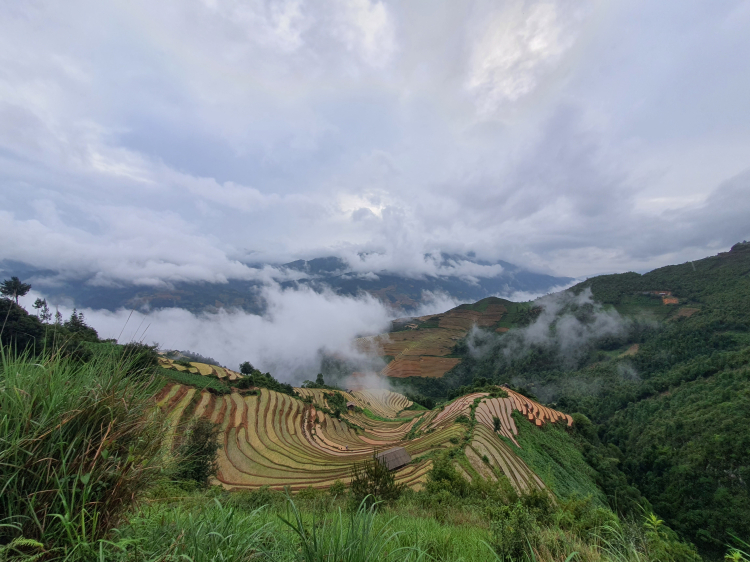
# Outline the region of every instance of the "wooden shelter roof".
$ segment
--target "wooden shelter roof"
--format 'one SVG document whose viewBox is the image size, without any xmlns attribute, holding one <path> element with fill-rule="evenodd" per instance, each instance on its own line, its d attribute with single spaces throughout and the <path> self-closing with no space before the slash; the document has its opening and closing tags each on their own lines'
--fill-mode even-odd
<svg viewBox="0 0 750 562">
<path fill-rule="evenodd" d="M 407 451 L 402 447 L 395 447 L 382 452 L 377 453 L 376 458 L 385 464 L 388 469 L 392 471 L 405 465 L 411 462 L 411 458 Z"/>
</svg>

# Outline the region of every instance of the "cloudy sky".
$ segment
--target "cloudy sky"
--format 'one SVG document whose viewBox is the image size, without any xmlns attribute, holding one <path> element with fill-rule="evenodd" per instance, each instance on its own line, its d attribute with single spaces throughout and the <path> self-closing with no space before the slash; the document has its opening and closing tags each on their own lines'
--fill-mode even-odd
<svg viewBox="0 0 750 562">
<path fill-rule="evenodd" d="M 22 2 L 1 0 L 0 35 L 0 258 L 101 276 L 104 281 L 220 280 L 254 275 L 243 263 L 371 252 L 374 267 L 406 272 L 421 267 L 424 252 L 469 252 L 570 277 L 649 268 L 714 254 L 750 236 L 750 5 L 745 1 L 510 1 L 444 2 L 203 0 Z"/>
</svg>

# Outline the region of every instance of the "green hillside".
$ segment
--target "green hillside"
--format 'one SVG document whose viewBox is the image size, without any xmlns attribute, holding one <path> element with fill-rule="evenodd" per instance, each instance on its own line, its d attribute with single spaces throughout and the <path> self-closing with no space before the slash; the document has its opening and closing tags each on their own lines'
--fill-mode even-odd
<svg viewBox="0 0 750 562">
<path fill-rule="evenodd" d="M 732 536 L 750 537 L 750 289 L 750 243 L 739 243 L 728 252 L 697 261 L 661 268 L 642 275 L 631 273 L 594 277 L 542 302 L 555 315 L 549 318 L 539 306 L 523 327 L 501 334 L 476 334 L 459 343 L 454 352 L 464 360 L 440 380 L 407 379 L 402 382 L 414 390 L 434 397 L 454 395 L 478 378 L 511 385 L 567 412 L 579 412 L 590 419 L 588 461 L 598 469 L 598 478 L 613 507 L 628 513 L 646 499 L 671 527 L 695 543 L 706 556 L 720 558 Z"/>
</svg>

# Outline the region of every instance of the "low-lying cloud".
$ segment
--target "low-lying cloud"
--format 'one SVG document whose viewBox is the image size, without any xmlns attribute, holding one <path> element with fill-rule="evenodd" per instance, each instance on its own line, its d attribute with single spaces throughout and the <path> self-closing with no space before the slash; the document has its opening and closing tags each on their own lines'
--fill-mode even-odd
<svg viewBox="0 0 750 562">
<path fill-rule="evenodd" d="M 275 285 L 267 285 L 262 292 L 267 304 L 266 314 L 259 316 L 236 310 L 197 314 L 178 308 L 166 308 L 145 313 L 122 309 L 114 311 L 83 309 L 87 323 L 97 330 L 101 338 L 115 338 L 122 343 L 133 340 L 159 344 L 163 350 L 185 349 L 215 358 L 228 368 L 237 369 L 240 362 L 249 361 L 257 368 L 270 372 L 280 380 L 297 384 L 306 379 L 314 379 L 321 366 L 322 354 L 333 354 L 351 361 L 365 360 L 352 345 L 355 337 L 387 331 L 390 320 L 389 311 L 374 297 L 363 295 L 355 298 L 336 295 L 330 291 L 316 292 L 309 288 L 283 289 Z M 32 293 L 22 300 L 28 311 L 38 293 Z M 72 312 L 66 307 L 60 307 L 60 311 L 66 318 Z"/>
<path fill-rule="evenodd" d="M 592 342 L 608 336 L 619 337 L 625 333 L 630 321 L 624 318 L 614 309 L 606 309 L 599 303 L 594 300 L 590 289 L 586 288 L 577 295 L 570 291 L 564 291 L 539 298 L 532 304 L 542 309 L 537 318 L 526 327 L 516 329 L 499 336 L 477 329 L 472 332 L 468 341 L 470 351 L 476 357 L 481 357 L 490 351 L 500 349 L 505 360 L 511 361 L 521 357 L 535 348 L 553 351 L 565 364 L 573 366 L 588 349 Z"/>
</svg>

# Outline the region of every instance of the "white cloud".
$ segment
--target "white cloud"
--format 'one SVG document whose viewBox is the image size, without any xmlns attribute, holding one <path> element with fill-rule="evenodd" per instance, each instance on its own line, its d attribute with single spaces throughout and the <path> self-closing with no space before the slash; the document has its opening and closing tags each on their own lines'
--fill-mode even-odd
<svg viewBox="0 0 750 562">
<path fill-rule="evenodd" d="M 238 369 L 240 362 L 249 361 L 258 368 L 270 372 L 280 380 L 299 384 L 306 379 L 313 379 L 319 371 L 322 351 L 353 359 L 364 359 L 353 346 L 354 337 L 379 333 L 387 330 L 390 319 L 388 311 L 377 299 L 366 295 L 357 298 L 343 297 L 329 292 L 317 293 L 308 288 L 281 290 L 278 286 L 267 285 L 262 294 L 268 305 L 268 311 L 263 317 L 239 311 L 224 311 L 214 314 L 195 315 L 184 309 L 170 308 L 145 313 L 122 310 L 115 311 L 82 309 L 87 323 L 97 330 L 101 338 L 118 338 L 122 344 L 130 340 L 159 343 L 162 349 L 186 349 L 214 358 L 231 369 Z M 40 294 L 33 291 L 21 303 L 28 308 Z M 61 305 L 60 312 L 67 318 L 72 310 Z"/>
<path fill-rule="evenodd" d="M 750 95 L 749 35 L 750 13 L 737 2 L 706 8 L 695 2 L 612 2 L 605 5 L 563 1 L 529 1 L 408 4 L 366 0 L 332 3 L 301 1 L 106 3 L 74 0 L 63 5 L 16 3 L 0 15 L 0 205 L 1 257 L 94 274 L 103 282 L 158 283 L 175 279 L 214 280 L 255 275 L 239 262 L 248 259 L 276 262 L 334 254 L 346 258 L 358 273 L 403 272 L 410 276 L 455 275 L 478 280 L 493 274 L 492 266 L 440 263 L 424 255 L 475 253 L 490 263 L 500 259 L 574 276 L 629 269 L 639 270 L 710 254 L 750 235 L 744 214 L 749 192 L 750 113 L 743 110 Z"/>
<path fill-rule="evenodd" d="M 349 50 L 357 52 L 362 59 L 372 66 L 381 67 L 387 64 L 391 58 L 396 48 L 395 29 L 387 5 L 379 0 L 343 0 L 339 2 L 338 31 L 343 42 Z"/>
<path fill-rule="evenodd" d="M 555 2 L 530 2 L 518 0 L 491 14 L 481 22 L 480 34 L 472 49 L 466 86 L 476 97 L 479 114 L 486 117 L 492 116 L 501 104 L 515 101 L 537 89 L 542 74 L 549 71 L 572 44 L 573 38 L 565 20 L 565 16 Z"/>
</svg>

